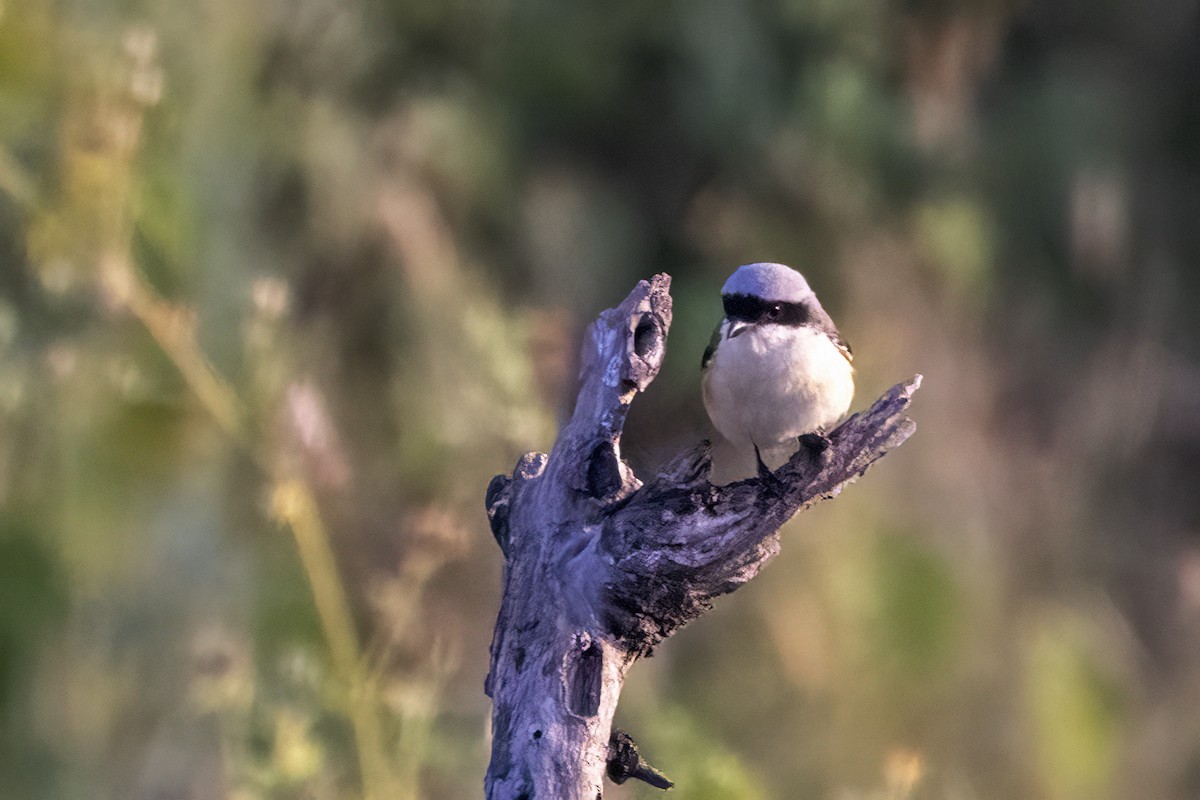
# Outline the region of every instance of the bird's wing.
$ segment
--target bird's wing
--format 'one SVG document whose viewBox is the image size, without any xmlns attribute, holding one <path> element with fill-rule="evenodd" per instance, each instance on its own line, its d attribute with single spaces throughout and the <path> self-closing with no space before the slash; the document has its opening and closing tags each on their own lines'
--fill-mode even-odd
<svg viewBox="0 0 1200 800">
<path fill-rule="evenodd" d="M 835 325 L 826 311 L 822 307 L 818 306 L 810 311 L 810 322 L 819 330 L 825 333 L 849 363 L 853 364 L 853 354 L 849 344 L 840 335 Z"/>
<path fill-rule="evenodd" d="M 702 370 L 706 369 L 711 361 L 721 338 L 721 333 L 723 320 L 718 323 L 702 356 L 701 367 Z"/>
<path fill-rule="evenodd" d="M 831 337 L 831 339 L 839 351 L 848 362 L 853 363 L 853 354 L 849 343 L 842 339 L 838 334 L 834 333 Z"/>
</svg>

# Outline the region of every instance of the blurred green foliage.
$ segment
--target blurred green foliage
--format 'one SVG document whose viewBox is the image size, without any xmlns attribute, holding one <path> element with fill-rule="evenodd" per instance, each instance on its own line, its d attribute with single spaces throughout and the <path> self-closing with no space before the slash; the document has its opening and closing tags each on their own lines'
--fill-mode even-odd
<svg viewBox="0 0 1200 800">
<path fill-rule="evenodd" d="M 857 350 L 861 406 L 893 382 L 923 371 L 916 437 L 839 499 L 796 520 L 775 566 L 633 670 L 618 717 L 688 798 L 1193 798 L 1200 794 L 1200 503 L 1200 315 L 1200 66 L 1194 2 L 1133 3 L 790 0 L 570 6 L 537 0 L 482 5 L 442 1 L 0 0 L 0 783 L 7 798 L 458 798 L 478 795 L 488 750 L 483 679 L 501 568 L 480 507 L 486 481 L 529 449 L 547 449 L 573 390 L 574 355 L 582 325 L 652 271 L 671 272 L 676 306 L 667 365 L 630 416 L 624 451 L 642 472 L 709 432 L 699 400 L 697 363 L 719 311 L 718 286 L 738 263 L 778 259 L 804 270 Z M 624 785 L 612 797 L 651 797 L 654 790 Z"/>
</svg>

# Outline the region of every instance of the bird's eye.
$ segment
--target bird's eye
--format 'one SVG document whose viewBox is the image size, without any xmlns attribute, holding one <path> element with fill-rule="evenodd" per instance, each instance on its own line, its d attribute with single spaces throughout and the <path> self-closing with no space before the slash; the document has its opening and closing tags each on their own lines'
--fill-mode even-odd
<svg viewBox="0 0 1200 800">
<path fill-rule="evenodd" d="M 768 309 L 767 314 L 767 318 L 770 320 L 776 320 L 780 318 L 782 314 L 782 306 L 779 304 L 775 304 Z"/>
</svg>

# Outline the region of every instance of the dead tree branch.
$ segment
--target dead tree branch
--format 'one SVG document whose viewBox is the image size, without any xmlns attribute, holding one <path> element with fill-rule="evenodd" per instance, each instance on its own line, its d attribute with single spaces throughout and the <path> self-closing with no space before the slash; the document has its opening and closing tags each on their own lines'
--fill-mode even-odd
<svg viewBox="0 0 1200 800">
<path fill-rule="evenodd" d="M 609 748 L 614 710 L 628 668 L 674 631 L 711 608 L 713 600 L 750 580 L 779 550 L 779 528 L 799 510 L 836 495 L 878 459 L 907 439 L 916 428 L 905 412 L 921 376 L 891 389 L 867 411 L 853 415 L 826 437 L 811 436 L 771 483 L 753 479 L 717 487 L 710 482 L 710 454 L 707 442 L 677 458 L 645 486 L 620 455 L 620 438 L 630 403 L 659 373 L 671 318 L 670 278 L 662 274 L 639 284 L 617 308 L 606 310 L 590 328 L 583 347 L 580 389 L 574 413 L 560 434 L 550 455 L 527 453 L 509 476 L 496 476 L 485 498 L 491 526 L 505 556 L 504 594 L 491 649 L 491 665 L 485 689 L 494 702 L 492 756 L 485 783 L 489 800 L 598 800 L 611 753 L 629 754 L 632 741 Z M 639 777 L 639 768 L 623 772 L 617 764 L 615 775 Z"/>
</svg>

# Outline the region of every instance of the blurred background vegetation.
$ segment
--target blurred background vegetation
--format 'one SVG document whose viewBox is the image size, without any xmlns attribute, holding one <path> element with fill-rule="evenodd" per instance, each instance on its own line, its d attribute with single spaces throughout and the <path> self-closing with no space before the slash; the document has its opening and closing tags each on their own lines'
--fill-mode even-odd
<svg viewBox="0 0 1200 800">
<path fill-rule="evenodd" d="M 692 3 L 409 0 L 0 0 L 0 793 L 11 798 L 463 798 L 479 796 L 488 750 L 484 675 L 502 564 L 481 512 L 485 483 L 527 450 L 547 450 L 570 399 L 581 326 L 655 270 L 673 274 L 676 318 L 664 373 L 632 410 L 625 453 L 644 471 L 710 432 L 699 399 L 698 359 L 719 312 L 720 282 L 741 262 L 778 259 L 804 270 L 857 351 L 861 408 L 891 384 L 922 371 L 917 436 L 837 501 L 798 517 L 768 571 L 634 669 L 617 716 L 688 798 L 1192 799 L 1200 796 L 1200 57 L 1197 0 L 1084 2 L 1080 0 L 698 0 Z M 614 798 L 658 796 L 627 785 Z"/>
</svg>

